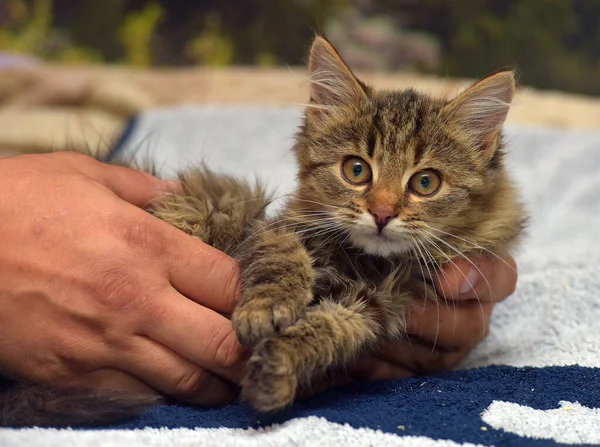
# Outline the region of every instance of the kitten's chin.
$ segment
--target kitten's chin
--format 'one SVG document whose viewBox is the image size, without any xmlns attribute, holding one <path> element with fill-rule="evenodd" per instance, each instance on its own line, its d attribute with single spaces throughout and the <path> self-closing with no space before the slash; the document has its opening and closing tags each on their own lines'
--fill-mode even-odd
<svg viewBox="0 0 600 447">
<path fill-rule="evenodd" d="M 350 235 L 349 239 L 353 245 L 363 250 L 368 254 L 384 257 L 388 257 L 394 255 L 402 254 L 410 251 L 411 247 L 411 243 L 405 239 L 397 238 L 392 238 L 378 234 L 369 234 L 361 232 L 354 232 Z"/>
</svg>

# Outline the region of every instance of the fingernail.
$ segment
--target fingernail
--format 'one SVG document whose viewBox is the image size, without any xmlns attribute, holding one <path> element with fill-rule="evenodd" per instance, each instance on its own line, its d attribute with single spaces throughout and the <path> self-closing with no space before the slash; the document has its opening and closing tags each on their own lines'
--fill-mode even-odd
<svg viewBox="0 0 600 447">
<path fill-rule="evenodd" d="M 479 277 L 479 272 L 472 266 L 466 276 L 465 280 L 459 290 L 459 294 L 461 295 L 473 290 L 477 280 Z"/>
<path fill-rule="evenodd" d="M 181 182 L 177 180 L 167 180 L 163 182 L 164 186 L 164 190 L 168 192 L 175 193 L 180 192 L 181 190 Z"/>
</svg>

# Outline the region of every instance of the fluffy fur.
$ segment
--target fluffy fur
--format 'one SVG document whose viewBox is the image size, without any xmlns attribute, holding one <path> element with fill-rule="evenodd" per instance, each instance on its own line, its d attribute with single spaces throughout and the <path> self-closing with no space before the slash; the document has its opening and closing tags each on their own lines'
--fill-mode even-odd
<svg viewBox="0 0 600 447">
<path fill-rule="evenodd" d="M 299 188 L 278 216 L 266 218 L 264 211 L 270 200 L 259 185 L 253 185 L 197 167 L 181 174 L 185 195 L 171 197 L 154 215 L 234 256 L 240 262 L 243 295 L 231 318 L 240 341 L 252 349 L 242 387 L 242 398 L 261 411 L 279 410 L 291 404 L 300 392 L 310 391 L 333 370 L 344 367 L 359 354 L 376 348 L 384 339 L 403 336 L 405 311 L 413 296 L 435 296 L 429 285 L 436 268 L 454 258 L 470 255 L 505 255 L 515 246 L 525 224 L 525 214 L 505 168 L 501 131 L 515 90 L 513 72 L 499 72 L 479 82 L 450 101 L 431 97 L 413 90 L 378 92 L 357 79 L 328 41 L 318 36 L 311 49 L 309 68 L 312 76 L 311 99 L 294 145 L 299 167 Z M 8 397 L 0 398 L 0 423 L 19 425 L 19 417 L 29 416 L 25 423 L 53 423 L 43 414 L 7 412 Z M 344 175 L 344 163 L 359 158 L 363 164 L 354 173 L 371 172 L 370 180 L 358 184 Z M 413 182 L 423 172 L 433 173 L 422 182 L 425 187 L 438 178 L 441 186 L 432 194 L 418 194 Z M 130 399 L 123 399 L 120 406 L 131 410 Z M 102 408 L 116 401 L 98 402 L 93 408 Z"/>
</svg>

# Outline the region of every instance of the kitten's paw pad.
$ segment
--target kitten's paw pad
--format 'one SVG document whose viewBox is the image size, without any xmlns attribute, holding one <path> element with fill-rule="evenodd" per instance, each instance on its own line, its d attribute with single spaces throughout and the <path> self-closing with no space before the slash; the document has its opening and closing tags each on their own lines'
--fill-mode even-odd
<svg viewBox="0 0 600 447">
<path fill-rule="evenodd" d="M 253 299 L 238 307 L 234 312 L 232 316 L 232 323 L 237 335 L 239 341 L 244 345 L 249 346 L 253 346 L 262 340 L 275 334 L 296 322 L 300 314 L 300 309 L 288 301 L 273 302 L 272 300 Z"/>
<path fill-rule="evenodd" d="M 298 386 L 298 380 L 293 368 L 292 360 L 285 354 L 278 350 L 277 343 L 274 339 L 269 339 L 262 342 L 247 364 L 247 374 L 242 383 L 242 399 L 246 401 L 256 409 L 263 412 L 270 412 L 280 410 L 292 404 L 295 398 Z"/>
</svg>

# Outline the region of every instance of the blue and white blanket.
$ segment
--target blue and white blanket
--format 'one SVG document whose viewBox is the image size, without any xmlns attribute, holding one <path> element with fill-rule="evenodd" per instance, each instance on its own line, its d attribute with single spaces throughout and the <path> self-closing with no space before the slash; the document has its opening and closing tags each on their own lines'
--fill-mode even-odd
<svg viewBox="0 0 600 447">
<path fill-rule="evenodd" d="M 518 256 L 520 276 L 516 294 L 496 307 L 490 335 L 456 371 L 400 381 L 361 384 L 325 393 L 278 416 L 266 418 L 241 405 L 212 411 L 173 406 L 158 407 L 142 418 L 127 424 L 98 430 L 55 430 L 47 429 L 0 430 L 0 446 L 124 446 L 129 447 L 170 446 L 399 446 L 584 445 L 600 445 L 600 133 L 560 130 L 509 125 L 507 131 L 510 164 L 533 217 L 526 242 Z M 165 175 L 201 159 L 217 170 L 250 176 L 258 173 L 283 194 L 293 188 L 295 167 L 289 148 L 300 116 L 297 109 L 210 107 L 154 111 L 138 119 L 120 150 L 151 158 Z"/>
</svg>

